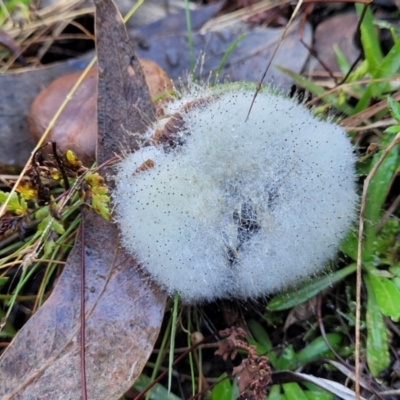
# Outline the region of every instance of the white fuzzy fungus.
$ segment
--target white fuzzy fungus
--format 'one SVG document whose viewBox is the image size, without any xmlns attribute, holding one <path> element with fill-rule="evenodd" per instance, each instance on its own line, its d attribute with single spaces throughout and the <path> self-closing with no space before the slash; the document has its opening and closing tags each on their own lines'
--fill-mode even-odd
<svg viewBox="0 0 400 400">
<path fill-rule="evenodd" d="M 120 164 L 116 179 L 114 198 L 116 214 L 124 248 L 134 256 L 157 283 L 171 294 L 178 292 L 185 302 L 209 301 L 219 298 L 256 298 L 288 287 L 321 270 L 327 262 L 335 256 L 339 245 L 354 219 L 356 198 L 355 187 L 354 158 L 351 145 L 342 128 L 314 117 L 309 110 L 292 100 L 275 93 L 263 92 L 258 94 L 248 120 L 246 118 L 255 91 L 242 89 L 238 91 L 205 91 L 196 94 L 207 100 L 184 108 L 185 101 L 179 100 L 183 125 L 177 135 L 179 144 L 169 147 L 165 145 L 145 145 L 136 153 L 128 155 Z M 153 160 L 154 166 L 143 171 L 137 169 L 148 160 Z M 164 123 L 158 123 L 152 132 L 157 128 L 162 129 Z"/>
</svg>

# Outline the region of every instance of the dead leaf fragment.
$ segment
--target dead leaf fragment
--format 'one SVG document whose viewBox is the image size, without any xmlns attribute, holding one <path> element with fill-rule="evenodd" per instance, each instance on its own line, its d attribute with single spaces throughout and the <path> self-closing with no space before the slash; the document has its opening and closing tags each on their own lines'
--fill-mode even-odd
<svg viewBox="0 0 400 400">
<path fill-rule="evenodd" d="M 337 63 L 336 56 L 333 47 L 335 44 L 339 48 L 344 55 L 350 65 L 356 60 L 359 54 L 359 51 L 355 45 L 353 40 L 356 30 L 358 19 L 356 13 L 349 13 L 347 14 L 342 14 L 328 19 L 318 25 L 315 32 L 315 42 L 313 47 L 320 60 L 329 68 L 331 72 L 340 72 L 340 69 Z M 325 69 L 316 58 L 312 58 L 311 63 L 311 69 L 315 71 L 320 71 Z"/>
<path fill-rule="evenodd" d="M 79 236 L 56 287 L 47 301 L 19 332 L 0 359 L 0 399 L 81 399 L 81 377 L 80 324 L 81 262 L 83 253 L 85 260 L 86 281 L 84 289 L 86 330 L 85 350 L 87 390 L 89 399 L 108 400 L 120 398 L 140 374 L 152 350 L 160 328 L 164 313 L 166 294 L 151 283 L 141 272 L 135 260 L 125 255 L 120 245 L 117 226 L 91 211 L 85 216 L 84 240 Z M 96 4 L 97 10 L 96 21 L 98 53 L 100 75 L 99 82 L 98 117 L 99 123 L 98 162 L 102 163 L 114 155 L 115 150 L 120 146 L 121 136 L 128 127 L 137 132 L 143 132 L 146 126 L 154 117 L 154 111 L 142 73 L 127 36 L 121 17 L 110 0 L 98 0 Z M 128 138 L 128 147 L 133 150 L 136 143 L 134 138 Z M 134 72 L 133 77 L 128 75 L 130 67 Z M 113 46 L 117 41 L 121 46 Z"/>
<path fill-rule="evenodd" d="M 286 320 L 283 328 L 285 332 L 291 325 L 307 320 L 315 314 L 316 305 L 317 301 L 317 297 L 316 296 L 304 303 L 298 305 L 292 308 L 289 313 Z"/>
<path fill-rule="evenodd" d="M 245 400 L 249 399 L 256 400 L 261 400 L 265 399 L 269 387 L 272 382 L 271 377 L 271 369 L 268 363 L 268 358 L 264 356 L 257 356 L 255 345 L 250 345 L 242 339 L 248 335 L 241 327 L 232 327 L 219 332 L 220 335 L 227 340 L 218 343 L 218 349 L 214 354 L 221 355 L 224 360 L 235 358 L 238 350 L 244 350 L 248 353 L 246 358 L 242 360 L 241 364 L 233 368 L 233 375 L 237 377 L 237 382 L 240 394 L 239 400 Z"/>
<path fill-rule="evenodd" d="M 109 400 L 118 398 L 134 377 L 139 374 L 152 350 L 164 312 L 165 295 L 144 281 L 135 264 L 125 257 L 118 245 L 118 238 L 115 226 L 93 213 L 87 218 L 85 231 L 86 241 L 85 251 L 86 261 L 86 368 L 88 391 L 88 398 Z M 79 320 L 80 296 L 80 261 L 81 243 L 77 242 L 56 288 L 46 302 L 21 330 L 0 359 L 0 399 L 79 399 L 81 387 L 80 376 L 80 324 Z"/>
<path fill-rule="evenodd" d="M 97 68 L 92 68 L 73 95 L 48 135 L 48 140 L 56 141 L 58 147 L 61 152 L 72 150 L 80 161 L 86 166 L 90 166 L 94 162 L 97 133 L 97 89 L 98 83 Z M 39 94 L 34 101 L 27 117 L 29 129 L 33 139 L 37 143 L 52 119 L 81 74 L 78 72 L 58 78 Z M 172 84 L 164 71 L 153 62 L 148 60 L 139 60 L 152 98 L 172 91 Z M 133 69 L 128 69 L 131 79 L 135 78 Z"/>
</svg>

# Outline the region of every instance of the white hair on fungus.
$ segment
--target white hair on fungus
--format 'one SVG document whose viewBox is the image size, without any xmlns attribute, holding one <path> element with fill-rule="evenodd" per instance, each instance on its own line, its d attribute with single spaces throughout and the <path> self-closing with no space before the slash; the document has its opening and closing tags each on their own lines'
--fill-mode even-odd
<svg viewBox="0 0 400 400">
<path fill-rule="evenodd" d="M 322 270 L 328 261 L 334 258 L 341 242 L 354 220 L 356 208 L 355 163 L 352 146 L 343 129 L 334 124 L 315 117 L 309 110 L 295 101 L 276 93 L 265 91 L 258 94 L 247 122 L 246 118 L 254 94 L 253 90 L 197 89 L 196 97 L 206 99 L 197 103 L 189 93 L 186 107 L 184 97 L 171 107 L 173 115 L 157 123 L 148 133 L 163 129 L 169 121 L 176 122 L 180 130 L 175 133 L 175 144 L 170 146 L 148 143 L 136 152 L 125 157 L 119 164 L 113 198 L 123 247 L 134 256 L 155 281 L 171 295 L 178 292 L 184 301 L 191 303 L 214 300 L 218 298 L 256 298 L 287 288 Z M 141 168 L 142 164 L 151 159 L 151 167 Z M 180 114 L 178 120 L 176 112 L 179 108 Z"/>
</svg>

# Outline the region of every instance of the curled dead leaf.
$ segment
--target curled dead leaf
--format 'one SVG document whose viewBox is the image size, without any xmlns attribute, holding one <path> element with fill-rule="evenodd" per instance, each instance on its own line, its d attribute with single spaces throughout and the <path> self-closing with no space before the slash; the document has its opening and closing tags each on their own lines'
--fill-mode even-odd
<svg viewBox="0 0 400 400">
<path fill-rule="evenodd" d="M 227 340 L 218 343 L 218 349 L 214 354 L 221 355 L 224 360 L 231 358 L 232 360 L 236 357 L 238 350 L 243 350 L 247 352 L 247 357 L 242 360 L 241 364 L 233 368 L 233 375 L 237 377 L 237 383 L 240 394 L 238 400 L 252 399 L 255 400 L 262 400 L 266 398 L 266 395 L 271 384 L 271 369 L 268 363 L 268 358 L 265 356 L 257 356 L 256 346 L 250 345 L 242 339 L 247 336 L 246 332 L 240 327 L 233 327 L 220 331 L 219 334 Z"/>
<path fill-rule="evenodd" d="M 82 213 L 82 224 L 75 243 L 56 286 L 45 303 L 22 328 L 0 358 L 0 399 L 80 399 L 86 390 L 88 399 L 105 400 L 119 399 L 140 375 L 152 351 L 162 323 L 167 294 L 151 283 L 143 273 L 135 260 L 125 254 L 120 244 L 117 226 L 89 210 Z M 111 158 L 119 147 L 124 133 L 124 127 L 130 127 L 134 132 L 143 133 L 153 120 L 155 112 L 134 50 L 127 36 L 124 24 L 112 0 L 95 0 L 97 52 L 99 65 L 98 128 L 97 160 L 100 164 Z M 97 173 L 86 177 L 86 183 L 102 197 L 106 195 L 103 179 Z M 88 98 L 93 95 L 93 125 L 96 129 L 96 92 L 89 92 Z M 135 141 L 130 137 L 126 137 L 127 148 L 134 150 Z M 25 263 L 34 257 L 31 251 L 24 256 Z M 102 171 L 113 173 L 113 166 L 107 166 Z M 57 210 L 49 210 L 49 216 L 55 218 Z M 68 154 L 68 159 L 79 168 L 79 164 Z M 77 117 L 69 112 L 72 121 Z M 78 103 L 79 98 L 74 99 L 71 104 Z M 12 205 L 21 207 L 22 201 Z M 75 111 L 81 113 L 80 108 L 76 106 Z"/>
<path fill-rule="evenodd" d="M 97 68 L 92 68 L 74 94 L 72 99 L 67 104 L 49 133 L 48 140 L 55 140 L 61 152 L 72 150 L 85 166 L 89 166 L 94 162 L 97 132 L 97 87 L 98 81 Z M 30 132 L 35 142 L 37 143 L 67 95 L 80 76 L 80 72 L 62 76 L 53 82 L 37 96 L 31 107 L 27 118 Z M 171 82 L 167 75 L 158 65 L 151 61 L 142 59 L 140 62 L 151 97 L 156 99 L 172 91 L 173 87 Z"/>
</svg>

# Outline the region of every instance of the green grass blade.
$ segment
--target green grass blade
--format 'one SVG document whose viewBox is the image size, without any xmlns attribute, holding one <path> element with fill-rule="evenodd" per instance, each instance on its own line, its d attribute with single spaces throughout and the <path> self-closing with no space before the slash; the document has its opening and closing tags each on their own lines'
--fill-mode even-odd
<svg viewBox="0 0 400 400">
<path fill-rule="evenodd" d="M 382 61 L 377 67 L 376 65 L 376 70 L 373 75 L 368 67 L 368 73 L 371 75 L 372 79 L 389 78 L 393 78 L 400 67 L 400 44 L 397 42 L 392 48 Z M 359 112 L 367 108 L 369 105 L 372 97 L 381 98 L 383 94 L 391 90 L 391 85 L 387 82 L 376 82 L 376 83 L 372 81 L 367 87 L 363 93 L 355 108 L 355 112 Z"/>
<path fill-rule="evenodd" d="M 191 18 L 189 7 L 189 0 L 185 0 L 185 13 L 187 29 L 189 53 L 190 66 L 191 72 L 193 72 L 195 67 L 194 50 L 192 33 Z"/>
<path fill-rule="evenodd" d="M 168 335 L 171 330 L 172 319 L 172 315 L 171 315 L 168 321 L 167 327 L 166 327 L 162 341 L 159 350 L 155 364 L 150 378 L 150 382 L 154 381 L 155 379 L 162 361 L 168 337 Z M 149 391 L 146 395 L 145 400 L 150 400 L 151 398 L 151 391 Z"/>
<path fill-rule="evenodd" d="M 175 342 L 176 334 L 177 318 L 178 314 L 179 298 L 180 298 L 178 293 L 176 293 L 174 297 L 173 309 L 172 316 L 172 321 L 171 332 L 170 345 L 169 362 L 168 385 L 168 393 L 170 393 L 171 386 L 172 380 L 172 374 L 173 368 L 174 354 Z"/>
<path fill-rule="evenodd" d="M 278 311 L 291 308 L 308 300 L 327 288 L 338 282 L 347 276 L 355 272 L 356 270 L 356 264 L 352 264 L 344 268 L 334 272 L 333 274 L 322 276 L 304 284 L 296 290 L 291 290 L 289 295 L 288 293 L 280 294 L 273 298 L 268 304 L 267 308 L 272 311 Z"/>
<path fill-rule="evenodd" d="M 383 57 L 377 34 L 376 29 L 373 23 L 373 16 L 370 7 L 368 7 L 361 25 L 361 40 L 364 53 L 369 65 L 369 72 L 374 78 L 379 71 L 378 66 L 382 63 Z M 357 14 L 360 16 L 363 9 L 365 5 L 357 4 L 356 6 Z"/>
<path fill-rule="evenodd" d="M 304 348 L 297 353 L 297 359 L 300 364 L 304 364 L 315 360 L 323 357 L 324 353 L 330 352 L 330 350 L 322 336 L 320 336 L 314 340 Z M 326 336 L 329 342 L 334 349 L 337 349 L 342 340 L 342 336 L 337 333 L 328 333 Z"/>
<path fill-rule="evenodd" d="M 357 103 L 357 104 L 354 110 L 354 114 L 355 114 L 364 110 L 369 106 L 371 98 L 373 97 L 372 92 L 372 87 L 370 84 L 362 93 L 361 97 Z"/>
<path fill-rule="evenodd" d="M 350 68 L 350 64 L 348 62 L 345 56 L 338 46 L 336 45 L 338 44 L 333 44 L 333 48 L 335 55 L 337 63 L 342 73 L 345 75 L 347 74 Z"/>
<path fill-rule="evenodd" d="M 321 96 L 325 93 L 325 89 L 317 85 L 310 80 L 288 69 L 284 68 L 280 66 L 274 66 L 278 69 L 292 78 L 296 84 L 302 87 L 311 93 L 316 96 Z M 323 96 L 323 100 L 328 104 L 342 112 L 347 115 L 351 115 L 354 113 L 353 108 L 346 104 L 341 104 L 336 96 L 332 94 Z"/>
<path fill-rule="evenodd" d="M 367 335 L 367 362 L 370 370 L 373 376 L 377 377 L 379 373 L 389 366 L 390 362 L 389 347 L 388 336 L 383 316 L 375 296 L 375 292 L 368 275 L 366 273 L 363 278 L 367 288 L 368 295 L 366 315 Z"/>
<path fill-rule="evenodd" d="M 189 363 L 191 382 L 192 390 L 192 394 L 193 398 L 195 396 L 196 388 L 196 384 L 194 367 L 194 363 L 193 356 L 192 352 L 189 352 L 188 357 L 189 355 Z M 188 315 L 188 324 L 187 329 L 188 335 L 187 333 L 188 348 L 192 348 L 192 342 L 190 333 L 191 331 L 191 313 L 189 310 Z"/>
<path fill-rule="evenodd" d="M 379 67 L 376 78 L 393 78 L 398 73 L 400 66 L 400 41 L 397 41 L 382 61 Z M 390 90 L 390 86 L 388 83 L 384 83 L 384 88 L 388 87 Z"/>
<path fill-rule="evenodd" d="M 216 85 L 221 71 L 225 64 L 227 59 L 230 54 L 238 44 L 246 35 L 246 33 L 244 33 L 234 40 L 234 41 L 228 48 L 225 52 L 215 73 L 214 84 L 215 85 Z"/>
</svg>

